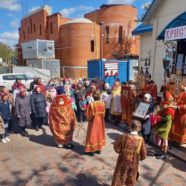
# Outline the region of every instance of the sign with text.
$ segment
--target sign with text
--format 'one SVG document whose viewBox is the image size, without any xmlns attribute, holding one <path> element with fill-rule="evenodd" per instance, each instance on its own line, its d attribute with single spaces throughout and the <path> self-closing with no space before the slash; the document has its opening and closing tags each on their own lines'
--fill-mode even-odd
<svg viewBox="0 0 186 186">
<path fill-rule="evenodd" d="M 186 37 L 186 26 L 179 26 L 181 27 L 177 27 L 168 29 L 165 30 L 165 41 L 176 40 L 181 39 L 185 39 Z"/>
<path fill-rule="evenodd" d="M 118 76 L 118 63 L 116 62 L 107 62 L 109 63 L 105 63 L 105 77 L 112 76 Z"/>
</svg>

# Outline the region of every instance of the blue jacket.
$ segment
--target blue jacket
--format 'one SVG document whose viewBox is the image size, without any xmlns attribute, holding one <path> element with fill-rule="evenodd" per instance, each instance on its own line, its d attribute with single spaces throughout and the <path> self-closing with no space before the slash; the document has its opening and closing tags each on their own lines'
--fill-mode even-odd
<svg viewBox="0 0 186 186">
<path fill-rule="evenodd" d="M 4 121 L 6 121 L 10 119 L 10 105 L 8 101 L 5 102 L 1 101 L 0 104 L 0 111 L 1 117 L 2 117 Z"/>
</svg>

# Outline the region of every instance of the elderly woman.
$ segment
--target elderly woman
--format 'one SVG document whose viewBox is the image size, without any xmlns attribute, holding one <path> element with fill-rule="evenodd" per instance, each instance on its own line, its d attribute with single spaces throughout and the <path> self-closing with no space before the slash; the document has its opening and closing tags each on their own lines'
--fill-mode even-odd
<svg viewBox="0 0 186 186">
<path fill-rule="evenodd" d="M 147 93 L 146 93 L 143 98 L 143 102 L 149 104 L 149 107 L 144 119 L 141 119 L 142 127 L 142 134 L 144 138 L 144 140 L 148 143 L 150 139 L 151 125 L 150 119 L 150 115 L 153 113 L 154 109 L 154 103 L 151 95 Z"/>
<path fill-rule="evenodd" d="M 45 97 L 41 91 L 40 86 L 36 86 L 34 90 L 34 93 L 31 95 L 30 100 L 32 116 L 34 118 L 33 122 L 34 122 L 35 129 L 38 131 L 41 127 L 44 122 L 44 120 L 47 114 L 46 111 L 46 106 L 47 106 L 46 104 Z"/>
<path fill-rule="evenodd" d="M 19 93 L 16 98 L 15 101 L 15 112 L 18 119 L 18 124 L 21 128 L 21 135 L 24 136 L 28 134 L 28 133 L 25 129 L 28 125 L 29 127 L 31 123 L 30 116 L 31 111 L 30 104 L 30 97 L 28 96 L 25 88 L 21 87 Z"/>
</svg>

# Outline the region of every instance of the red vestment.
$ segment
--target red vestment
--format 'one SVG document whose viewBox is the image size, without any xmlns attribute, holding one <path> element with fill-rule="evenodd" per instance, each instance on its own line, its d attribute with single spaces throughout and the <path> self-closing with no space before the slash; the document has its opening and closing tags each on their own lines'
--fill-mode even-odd
<svg viewBox="0 0 186 186">
<path fill-rule="evenodd" d="M 105 144 L 105 124 L 104 120 L 105 110 L 105 106 L 104 102 L 100 101 L 94 101 L 88 105 L 86 116 L 89 123 L 88 124 L 87 135 L 86 139 L 85 152 L 90 152 L 101 151 L 101 150 Z"/>
<path fill-rule="evenodd" d="M 73 108 L 72 108 L 70 99 L 65 95 L 58 95 L 60 96 L 56 96 L 55 100 L 53 101 L 49 111 L 49 126 L 52 133 L 54 137 L 57 144 L 67 144 L 71 142 L 72 142 L 73 134 L 74 130 L 76 126 L 76 117 Z"/>
<path fill-rule="evenodd" d="M 130 186 L 128 185 L 133 186 L 135 185 L 138 171 L 139 161 L 145 159 L 147 154 L 145 143 L 142 137 L 135 135 L 124 134 L 124 135 L 119 138 L 114 144 L 114 148 L 115 152 L 119 154 L 112 182 L 112 186 L 123 186 L 125 185 Z"/>
<path fill-rule="evenodd" d="M 133 118 L 133 112 L 135 111 L 136 99 L 136 91 L 129 86 L 127 86 L 123 85 L 122 87 L 121 94 L 121 98 L 122 114 L 122 120 L 128 124 L 130 124 Z"/>
<path fill-rule="evenodd" d="M 175 141 L 181 144 L 186 143 L 186 92 L 182 92 L 182 94 L 181 92 L 178 98 L 177 104 L 179 109 L 177 109 L 175 115 L 174 124 L 172 130 L 171 140 Z"/>
<path fill-rule="evenodd" d="M 176 84 L 174 83 L 169 83 L 165 85 L 165 92 L 170 92 L 171 94 L 172 96 L 173 94 L 173 98 L 176 92 Z"/>
<path fill-rule="evenodd" d="M 157 96 L 157 85 L 154 83 L 146 83 L 142 90 L 142 96 L 143 96 L 147 93 L 148 93 L 152 96 L 154 101 L 156 102 Z"/>
</svg>

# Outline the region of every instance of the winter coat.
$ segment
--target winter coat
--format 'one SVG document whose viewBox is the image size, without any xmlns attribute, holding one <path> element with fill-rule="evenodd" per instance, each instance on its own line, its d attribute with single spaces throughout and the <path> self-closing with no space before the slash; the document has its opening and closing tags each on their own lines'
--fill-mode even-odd
<svg viewBox="0 0 186 186">
<path fill-rule="evenodd" d="M 18 124 L 22 127 L 30 126 L 31 122 L 30 115 L 31 111 L 30 104 L 30 97 L 27 95 L 23 97 L 19 95 L 18 94 L 15 100 L 15 112 L 18 119 Z"/>
<path fill-rule="evenodd" d="M 4 101 L 0 102 L 0 112 L 1 116 L 5 123 L 5 120 L 7 122 L 10 118 L 10 106 L 9 101 L 3 102 Z"/>
<path fill-rule="evenodd" d="M 42 118 L 46 117 L 46 113 L 47 115 L 46 110 L 47 105 L 46 103 L 45 96 L 41 93 L 35 93 L 31 95 L 30 100 L 31 110 L 33 117 L 42 117 Z"/>
</svg>

